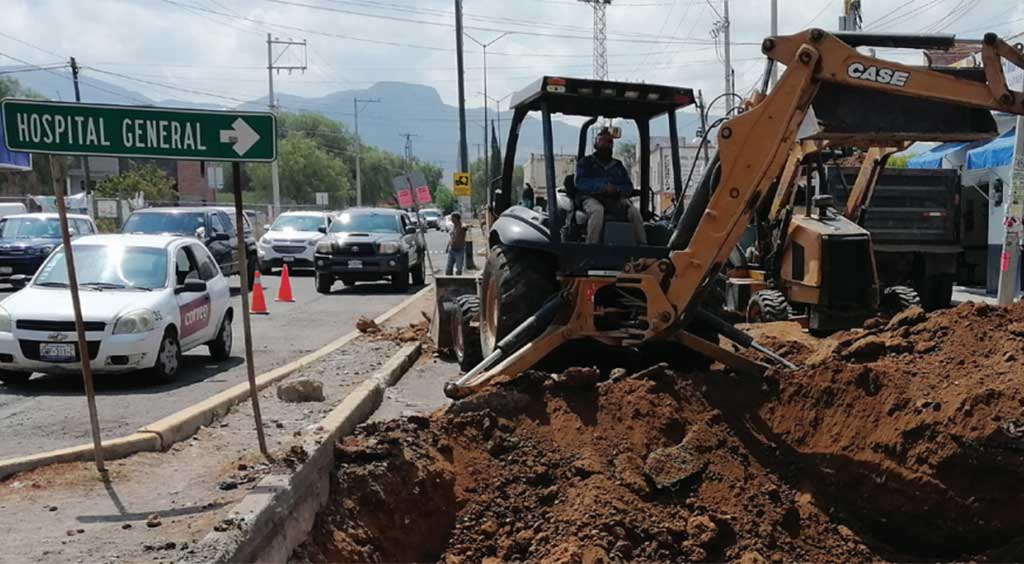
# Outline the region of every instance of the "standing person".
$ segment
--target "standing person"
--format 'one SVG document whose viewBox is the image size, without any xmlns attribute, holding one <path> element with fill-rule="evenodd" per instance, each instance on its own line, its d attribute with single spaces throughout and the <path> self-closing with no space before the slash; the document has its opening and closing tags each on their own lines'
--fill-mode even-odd
<svg viewBox="0 0 1024 564">
<path fill-rule="evenodd" d="M 575 176 L 575 184 L 577 191 L 583 195 L 582 206 L 588 218 L 586 244 L 600 244 L 606 208 L 625 208 L 628 219 L 633 226 L 637 242 L 643 245 L 647 243 L 643 220 L 639 210 L 630 203 L 629 198 L 634 188 L 624 164 L 613 157 L 614 138 L 609 128 L 602 128 L 595 138 L 593 153 L 578 161 Z"/>
<path fill-rule="evenodd" d="M 461 215 L 457 210 L 450 215 L 452 223 L 452 227 L 447 248 L 448 255 L 446 269 L 446 275 L 450 276 L 454 274 L 462 276 L 465 258 L 465 245 L 468 231 L 468 227 L 464 226 L 461 219 Z"/>
</svg>

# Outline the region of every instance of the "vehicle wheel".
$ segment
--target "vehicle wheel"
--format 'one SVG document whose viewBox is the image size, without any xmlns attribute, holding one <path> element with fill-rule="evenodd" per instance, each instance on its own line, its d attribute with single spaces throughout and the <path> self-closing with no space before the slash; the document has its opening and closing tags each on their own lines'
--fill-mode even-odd
<svg viewBox="0 0 1024 564">
<path fill-rule="evenodd" d="M 356 285 L 356 280 L 352 278 L 342 278 L 341 280 L 344 286 L 349 287 Z"/>
<path fill-rule="evenodd" d="M 172 329 L 167 329 L 164 334 L 157 355 L 156 363 L 150 370 L 151 377 L 161 383 L 170 383 L 174 381 L 180 369 L 182 360 L 182 353 L 176 332 Z"/>
<path fill-rule="evenodd" d="M 391 286 L 393 290 L 403 292 L 407 290 L 409 286 L 410 273 L 408 267 L 406 269 L 391 276 Z"/>
<path fill-rule="evenodd" d="M 548 256 L 538 252 L 496 244 L 491 250 L 484 267 L 481 280 L 482 313 L 480 327 L 482 355 L 488 356 L 495 350 L 497 343 L 539 310 L 542 306 L 559 288 L 555 273 L 554 261 Z"/>
<path fill-rule="evenodd" d="M 747 323 L 761 323 L 788 320 L 791 316 L 791 310 L 785 295 L 781 292 L 777 290 L 763 290 L 753 294 L 747 307 L 746 317 Z"/>
<path fill-rule="evenodd" d="M 880 302 L 880 308 L 882 312 L 889 315 L 893 315 L 913 306 L 921 306 L 921 301 L 919 296 L 915 289 L 905 286 L 893 286 L 884 289 L 882 295 Z"/>
<path fill-rule="evenodd" d="M 321 274 L 320 272 L 316 272 L 314 276 L 316 291 L 321 294 L 330 294 L 334 280 L 332 276 L 327 274 Z"/>
<path fill-rule="evenodd" d="M 22 385 L 28 382 L 31 376 L 31 373 L 12 372 L 6 371 L 0 371 L 0 381 L 10 386 L 13 385 Z"/>
<path fill-rule="evenodd" d="M 479 322 L 475 326 L 472 322 L 479 321 L 480 307 L 480 302 L 478 297 L 474 295 L 464 295 L 455 298 L 456 308 L 452 323 L 452 348 L 461 369 L 465 372 L 470 370 L 482 361 L 480 333 Z"/>
<path fill-rule="evenodd" d="M 230 358 L 233 344 L 233 330 L 232 326 L 233 316 L 229 310 L 225 315 L 217 335 L 214 340 L 208 343 L 209 352 L 213 360 L 220 362 L 224 361 Z"/>
<path fill-rule="evenodd" d="M 421 255 L 417 267 L 411 271 L 412 283 L 414 285 L 423 285 L 425 282 L 425 259 L 424 255 Z"/>
</svg>

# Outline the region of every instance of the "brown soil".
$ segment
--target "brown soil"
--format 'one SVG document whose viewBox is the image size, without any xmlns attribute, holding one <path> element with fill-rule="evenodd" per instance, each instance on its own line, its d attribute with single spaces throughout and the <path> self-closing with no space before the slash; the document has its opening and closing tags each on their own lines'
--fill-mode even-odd
<svg viewBox="0 0 1024 564">
<path fill-rule="evenodd" d="M 793 372 L 772 372 L 763 380 L 744 379 L 722 369 L 690 374 L 653 369 L 631 377 L 578 370 L 553 377 L 534 372 L 492 391 L 456 403 L 446 411 L 366 426 L 338 447 L 339 461 L 330 505 L 319 518 L 313 536 L 295 552 L 294 562 L 411 561 L 479 562 L 487 559 L 593 563 L 622 561 L 857 562 L 900 561 L 1019 561 L 1024 559 L 1024 521 L 1019 519 L 1024 471 L 1024 304 L 1007 308 L 968 304 L 930 316 L 914 311 L 815 343 L 786 325 L 757 337 L 802 359 L 807 367 Z"/>
</svg>

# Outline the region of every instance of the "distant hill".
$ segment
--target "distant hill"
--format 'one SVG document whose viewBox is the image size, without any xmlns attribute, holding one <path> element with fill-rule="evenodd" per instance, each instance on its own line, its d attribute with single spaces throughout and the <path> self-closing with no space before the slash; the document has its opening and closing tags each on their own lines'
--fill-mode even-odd
<svg viewBox="0 0 1024 564">
<path fill-rule="evenodd" d="M 445 103 L 434 88 L 426 85 L 396 82 L 379 82 L 366 89 L 338 91 L 321 97 L 304 97 L 280 92 L 278 101 L 283 111 L 317 111 L 354 129 L 353 99 L 380 99 L 381 103 L 365 104 L 360 111 L 360 134 L 366 143 L 399 154 L 404 154 L 406 133 L 412 134 L 413 154 L 422 160 L 440 165 L 450 174 L 457 166 L 458 142 L 458 108 Z M 147 104 L 160 106 L 218 108 L 217 104 L 207 104 L 176 100 L 155 101 L 145 95 L 88 75 L 80 81 L 83 102 L 121 104 Z M 13 75 L 25 85 L 54 100 L 75 100 L 70 71 L 56 70 L 20 73 Z M 540 119 L 527 119 L 521 128 L 516 160 L 523 162 L 529 153 L 543 151 Z M 467 130 L 470 159 L 474 160 L 483 153 L 484 136 L 483 131 L 483 107 L 467 108 Z M 578 142 L 578 127 L 556 119 L 553 125 L 555 152 L 574 153 Z M 695 113 L 679 113 L 679 132 L 690 138 L 694 137 L 699 121 Z M 240 105 L 239 109 L 262 110 L 267 108 L 267 98 L 263 97 Z M 502 150 L 506 139 L 511 112 L 504 111 L 500 113 Z M 652 134 L 662 136 L 668 133 L 667 119 L 661 119 L 652 126 Z M 623 125 L 623 141 L 636 141 L 635 132 L 630 126 Z M 488 117 L 497 124 L 498 115 L 491 109 Z M 229 84 L 213 90 L 228 93 Z"/>
</svg>

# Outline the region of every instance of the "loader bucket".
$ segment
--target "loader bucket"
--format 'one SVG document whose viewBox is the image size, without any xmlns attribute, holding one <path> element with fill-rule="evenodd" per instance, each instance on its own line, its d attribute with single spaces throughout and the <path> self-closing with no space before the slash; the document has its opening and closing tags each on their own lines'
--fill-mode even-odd
<svg viewBox="0 0 1024 564">
<path fill-rule="evenodd" d="M 822 83 L 811 105 L 820 129 L 806 139 L 824 139 L 850 144 L 884 145 L 894 139 L 905 141 L 970 141 L 990 138 L 998 134 L 995 122 L 990 111 L 951 103 L 934 101 L 873 90 L 830 83 Z"/>
<path fill-rule="evenodd" d="M 477 278 L 472 276 L 436 276 L 435 281 L 435 309 L 432 317 L 430 331 L 431 337 L 439 350 L 449 350 L 452 346 L 452 324 L 454 320 L 454 312 L 456 307 L 455 300 L 458 296 L 470 294 L 477 294 Z"/>
</svg>

